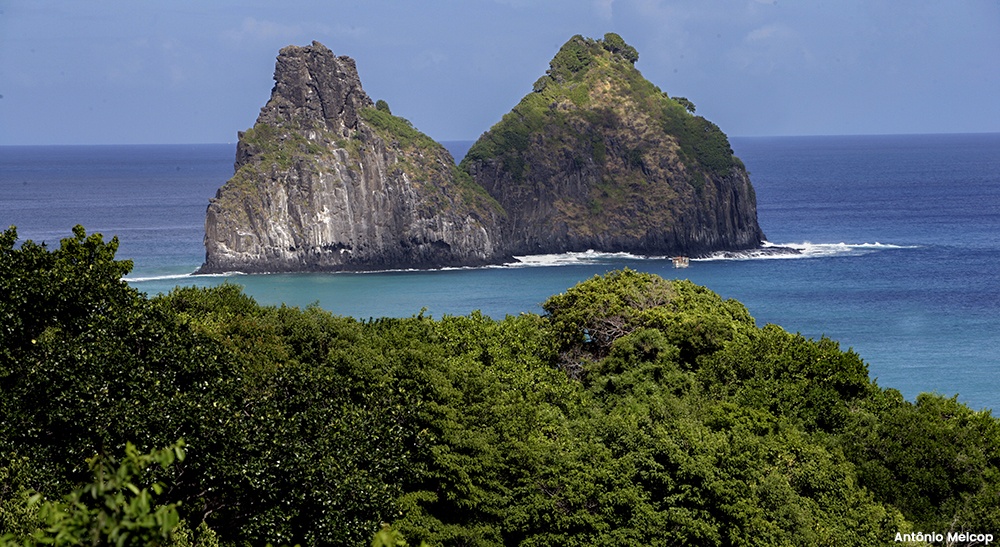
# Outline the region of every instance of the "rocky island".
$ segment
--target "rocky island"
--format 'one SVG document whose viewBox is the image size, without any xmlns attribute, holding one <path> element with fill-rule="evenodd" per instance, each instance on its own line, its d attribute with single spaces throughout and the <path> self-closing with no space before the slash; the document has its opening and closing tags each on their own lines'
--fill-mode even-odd
<svg viewBox="0 0 1000 547">
<path fill-rule="evenodd" d="M 694 112 L 694 105 L 682 97 L 671 98 L 633 68 L 639 54 L 614 33 L 597 40 L 575 35 L 560 50 L 529 94 L 476 142 L 458 167 L 446 149 L 363 92 L 353 59 L 335 54 L 321 44 L 283 47 L 277 60 L 271 97 L 252 128 L 239 134 L 234 175 L 210 201 L 206 218 L 206 262 L 197 273 L 227 272 L 353 271 L 479 265 L 508 262 L 515 255 L 592 250 L 650 255 L 699 255 L 759 248 L 765 238 L 757 222 L 755 194 L 742 162 L 734 156 L 724 132 Z"/>
<path fill-rule="evenodd" d="M 506 249 L 515 254 L 552 253 L 590 249 L 646 255 L 703 255 L 714 251 L 758 248 L 765 237 L 757 224 L 755 195 L 742 162 L 734 156 L 727 139 L 715 124 L 693 114 L 694 106 L 684 98 L 672 99 L 643 77 L 633 66 L 639 55 L 617 35 L 608 33 L 602 41 L 575 36 L 565 44 L 551 62 L 549 71 L 534 84 L 534 90 L 473 145 L 461 166 L 505 208 Z"/>
<path fill-rule="evenodd" d="M 234 175 L 209 203 L 206 219 L 206 262 L 197 273 L 234 271 L 259 272 L 370 270 L 488 264 L 496 259 L 495 233 L 503 210 L 487 193 L 459 171 L 448 150 L 416 130 L 404 119 L 392 116 L 386 105 L 379 109 L 362 88 L 353 59 L 336 55 L 317 41 L 310 46 L 282 48 L 277 59 L 272 94 L 252 129 L 239 134 Z"/>
</svg>

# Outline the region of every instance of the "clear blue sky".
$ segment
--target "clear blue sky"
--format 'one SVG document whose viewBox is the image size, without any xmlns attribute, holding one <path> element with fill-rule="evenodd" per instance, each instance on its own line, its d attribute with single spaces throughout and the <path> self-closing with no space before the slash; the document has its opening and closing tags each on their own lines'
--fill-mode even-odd
<svg viewBox="0 0 1000 547">
<path fill-rule="evenodd" d="M 638 0 L 294 1 L 94 1 L 0 0 L 0 144 L 109 144 L 234 142 L 238 131 L 249 128 L 270 95 L 275 56 L 282 46 L 320 41 L 338 54 L 355 58 L 365 91 L 438 141 L 475 139 L 515 105 L 544 71 L 561 44 L 575 34 L 598 38 L 615 31 L 639 51 L 638 70 L 669 94 L 689 97 L 703 115 L 732 136 L 1000 132 L 1000 0 L 841 0 L 833 3 L 808 0 Z"/>
</svg>

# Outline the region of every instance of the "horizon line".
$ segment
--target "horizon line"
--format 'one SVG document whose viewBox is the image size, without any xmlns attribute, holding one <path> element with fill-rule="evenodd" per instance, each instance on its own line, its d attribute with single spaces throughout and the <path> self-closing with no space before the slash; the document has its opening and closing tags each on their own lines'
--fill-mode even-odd
<svg viewBox="0 0 1000 547">
<path fill-rule="evenodd" d="M 726 135 L 730 139 L 777 138 L 810 138 L 833 137 L 879 137 L 902 136 L 947 136 L 976 135 L 1000 135 L 1000 131 L 972 131 L 970 132 L 951 132 L 929 133 L 920 132 L 910 133 L 847 133 L 813 134 L 767 135 Z M 219 145 L 236 145 L 238 141 L 218 142 L 126 143 L 40 143 L 12 144 L 0 143 L 0 147 L 21 147 L 74 146 L 190 146 Z M 461 143 L 476 142 L 478 139 L 443 139 L 434 141 L 440 143 Z"/>
</svg>

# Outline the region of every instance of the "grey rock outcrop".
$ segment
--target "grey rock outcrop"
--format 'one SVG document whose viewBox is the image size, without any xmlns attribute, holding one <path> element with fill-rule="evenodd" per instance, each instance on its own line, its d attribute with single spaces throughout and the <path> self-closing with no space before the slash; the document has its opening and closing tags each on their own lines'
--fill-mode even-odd
<svg viewBox="0 0 1000 547">
<path fill-rule="evenodd" d="M 746 172 L 739 168 L 727 173 L 701 173 L 701 187 L 697 188 L 689 182 L 689 171 L 681 162 L 668 158 L 675 145 L 665 139 L 659 142 L 654 136 L 645 136 L 643 164 L 626 168 L 627 148 L 614 143 L 622 136 L 605 129 L 601 136 L 608 141 L 604 161 L 599 163 L 591 159 L 587 145 L 564 147 L 556 151 L 546 150 L 543 137 L 536 137 L 520 156 L 525 166 L 519 180 L 505 165 L 505 158 L 470 161 L 464 165 L 472 175 L 508 212 L 502 231 L 502 240 L 508 253 L 515 255 L 544 254 L 594 249 L 604 252 L 624 252 L 647 256 L 705 256 L 721 250 L 733 251 L 759 248 L 765 237 L 757 222 L 755 194 Z"/>
<path fill-rule="evenodd" d="M 493 261 L 497 254 L 493 237 L 500 208 L 484 193 L 459 185 L 453 158 L 443 147 L 412 129 L 408 122 L 377 110 L 362 88 L 353 59 L 336 55 L 315 41 L 311 46 L 282 48 L 277 59 L 274 88 L 253 129 L 239 135 L 234 177 L 221 187 L 208 206 L 205 229 L 206 262 L 197 273 L 365 270 L 480 265 Z"/>
</svg>

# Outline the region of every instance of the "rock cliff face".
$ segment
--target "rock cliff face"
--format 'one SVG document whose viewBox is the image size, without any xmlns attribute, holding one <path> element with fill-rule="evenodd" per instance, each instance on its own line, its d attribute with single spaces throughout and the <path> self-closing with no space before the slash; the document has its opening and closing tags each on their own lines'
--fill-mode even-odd
<svg viewBox="0 0 1000 547">
<path fill-rule="evenodd" d="M 714 251 L 758 248 L 765 237 L 757 223 L 755 195 L 742 162 L 735 158 L 725 135 L 715 125 L 686 111 L 687 99 L 673 100 L 640 75 L 633 65 L 638 54 L 616 35 L 610 34 L 600 41 L 576 36 L 563 46 L 533 91 L 471 148 L 461 166 L 505 208 L 508 215 L 502 229 L 505 248 L 513 254 L 548 253 L 593 249 L 612 252 L 623 251 L 645 255 L 703 255 Z"/>
<path fill-rule="evenodd" d="M 493 237 L 502 209 L 479 187 L 457 169 L 451 156 L 442 146 L 415 130 L 407 121 L 375 106 L 362 88 L 353 59 L 336 55 L 315 41 L 310 47 L 284 47 L 277 58 L 272 95 L 253 128 L 239 135 L 234 175 L 209 203 L 206 219 L 206 262 L 197 273 L 368 270 L 488 264 L 498 254 Z"/>
<path fill-rule="evenodd" d="M 657 255 L 697 255 L 759 247 L 764 237 L 757 223 L 754 192 L 742 163 L 734 155 L 724 134 L 715 125 L 686 111 L 695 109 L 685 98 L 672 99 L 643 78 L 633 66 L 638 54 L 615 34 L 598 41 L 575 36 L 562 48 L 532 92 L 472 147 L 459 168 L 445 148 L 391 113 L 383 102 L 377 107 L 362 89 L 353 59 L 336 56 L 322 44 L 281 49 L 277 60 L 271 97 L 251 129 L 239 135 L 234 175 L 210 201 L 206 218 L 206 262 L 197 273 L 368 270 L 475 265 L 504 262 L 513 255 L 591 250 Z"/>
</svg>

